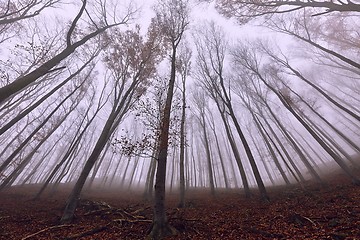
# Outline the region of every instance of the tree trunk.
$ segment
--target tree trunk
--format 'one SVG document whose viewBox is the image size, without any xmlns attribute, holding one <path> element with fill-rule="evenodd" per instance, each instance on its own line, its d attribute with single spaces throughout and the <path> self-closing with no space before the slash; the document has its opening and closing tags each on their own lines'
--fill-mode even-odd
<svg viewBox="0 0 360 240">
<path fill-rule="evenodd" d="M 205 119 L 204 112 L 202 112 L 200 118 L 200 124 L 202 128 L 203 132 L 203 142 L 205 149 L 207 161 L 208 168 L 209 184 L 212 196 L 216 196 L 215 195 L 214 178 L 213 173 L 211 158 L 211 155 L 209 141 L 207 134 L 206 125 Z"/>
<path fill-rule="evenodd" d="M 101 153 L 109 138 L 111 134 L 111 129 L 114 122 L 116 118 L 116 113 L 117 112 L 113 111 L 106 122 L 104 127 L 91 154 L 86 162 L 76 183 L 68 199 L 63 215 L 61 219 L 61 223 L 71 222 L 72 221 L 81 191 L 85 183 L 87 177 L 96 161 Z"/>
<path fill-rule="evenodd" d="M 166 174 L 166 170 L 168 151 L 169 130 L 170 126 L 170 119 L 172 103 L 174 92 L 176 68 L 176 51 L 177 45 L 173 44 L 172 48 L 171 61 L 171 70 L 165 104 L 163 112 L 163 116 L 161 122 L 161 127 L 159 139 L 158 151 L 158 160 L 156 176 L 155 184 L 154 207 L 154 217 L 152 226 L 151 231 L 149 236 L 154 239 L 160 239 L 167 236 L 175 234 L 175 229 L 170 226 L 167 219 L 165 209 L 165 192 Z"/>
<path fill-rule="evenodd" d="M 185 201 L 185 169 L 184 165 L 185 153 L 185 130 L 186 110 L 186 91 L 185 87 L 186 87 L 185 83 L 185 79 L 182 79 L 182 88 L 183 86 L 182 93 L 182 112 L 181 116 L 180 137 L 180 186 L 180 200 L 178 205 L 180 208 L 184 207 Z"/>
</svg>

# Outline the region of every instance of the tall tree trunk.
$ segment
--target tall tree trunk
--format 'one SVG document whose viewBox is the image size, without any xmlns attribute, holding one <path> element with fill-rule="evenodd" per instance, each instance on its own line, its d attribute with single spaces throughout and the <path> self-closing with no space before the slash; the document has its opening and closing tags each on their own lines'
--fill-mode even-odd
<svg viewBox="0 0 360 240">
<path fill-rule="evenodd" d="M 283 105 L 299 122 L 319 144 L 335 161 L 344 171 L 351 179 L 352 180 L 354 184 L 360 184 L 360 180 L 353 174 L 349 168 L 336 153 L 329 148 L 324 141 L 321 140 L 321 139 L 305 121 L 299 116 L 291 105 L 287 102 L 285 97 L 265 81 L 262 77 L 262 76 L 258 75 L 262 82 L 270 89 L 275 93 Z"/>
<path fill-rule="evenodd" d="M 250 189 L 245 171 L 243 165 L 241 161 L 239 152 L 231 132 L 231 130 L 227 120 L 224 114 L 225 114 L 221 109 L 218 103 L 217 102 L 217 106 L 224 125 L 227 137 L 233 152 L 237 165 L 239 170 L 243 185 L 245 194 L 246 197 L 250 197 L 251 193 L 250 194 Z"/>
<path fill-rule="evenodd" d="M 263 119 L 269 130 L 271 131 L 272 135 L 275 139 L 278 144 L 276 145 L 280 146 L 280 147 L 282 151 L 285 155 L 287 159 L 287 160 L 295 171 L 300 180 L 300 182 L 305 182 L 305 180 L 302 174 L 297 166 L 292 159 L 293 159 L 290 155 L 288 151 L 285 147 L 281 140 L 279 139 L 278 135 L 271 126 L 269 122 L 266 117 L 265 115 L 263 118 Z M 258 105 L 258 109 L 260 109 L 259 107 Z M 275 146 L 275 143 L 274 144 Z M 285 160 L 284 161 L 285 163 Z"/>
<path fill-rule="evenodd" d="M 204 113 L 202 113 L 200 117 L 200 124 L 202 128 L 203 134 L 203 142 L 205 149 L 207 161 L 208 168 L 209 184 L 211 192 L 211 195 L 214 196 L 215 194 L 214 180 L 213 171 L 212 167 L 211 154 L 208 136 L 207 135 L 206 125 Z"/>
<path fill-rule="evenodd" d="M 0 191 L 5 188 L 5 187 L 10 186 L 14 183 L 16 179 L 31 160 L 34 155 L 37 151 L 61 125 L 70 114 L 74 108 L 72 108 L 47 134 L 32 150 L 22 161 L 14 170 L 3 182 L 0 186 Z"/>
<path fill-rule="evenodd" d="M 265 130 L 256 116 L 252 113 L 253 119 L 258 129 L 258 130 L 262 137 L 271 155 L 273 160 L 283 179 L 288 186 L 290 183 L 290 182 L 281 165 L 270 143 L 270 139 L 267 138 L 270 136 L 266 135 Z"/>
<path fill-rule="evenodd" d="M 286 129 L 278 119 L 274 112 L 272 110 L 268 103 L 264 102 L 272 117 L 275 121 L 281 131 L 291 144 L 294 149 L 300 158 L 300 159 L 308 170 L 314 179 L 321 184 L 323 184 L 323 183 L 320 177 L 313 167 L 306 158 L 299 147 L 294 140 L 290 135 Z"/>
<path fill-rule="evenodd" d="M 224 160 L 222 152 L 220 146 L 218 138 L 215 127 L 214 119 L 212 117 L 212 126 L 209 127 L 212 129 L 215 140 L 216 145 L 220 162 L 223 176 L 224 178 L 225 188 L 229 188 L 230 187 L 229 185 L 227 176 L 225 168 Z"/>
<path fill-rule="evenodd" d="M 252 135 L 250 135 L 250 137 L 259 155 L 260 159 L 262 162 L 264 166 L 266 172 L 268 176 L 271 183 L 275 186 L 276 184 L 272 176 L 274 175 L 271 173 L 270 173 L 268 165 L 265 160 L 266 158 L 265 154 L 260 150 L 259 145 L 255 140 L 254 136 Z"/>
<path fill-rule="evenodd" d="M 184 207 L 185 197 L 185 168 L 184 164 L 185 154 L 185 130 L 186 110 L 186 88 L 185 79 L 182 79 L 182 111 L 181 116 L 180 137 L 180 186 L 180 200 L 178 205 L 180 208 Z"/>
<path fill-rule="evenodd" d="M 68 199 L 61 221 L 63 223 L 69 222 L 72 220 L 78 201 L 79 196 L 84 185 L 87 177 L 96 161 L 101 153 L 109 138 L 111 133 L 110 132 L 114 122 L 116 118 L 116 113 L 117 112 L 113 111 L 106 122 L 104 127 L 91 154 L 86 162 L 84 167 L 81 172 L 80 176 L 77 181 Z"/>
<path fill-rule="evenodd" d="M 153 239 L 160 239 L 163 237 L 174 234 L 175 230 L 168 224 L 168 220 L 166 216 L 165 207 L 165 192 L 166 174 L 166 170 L 168 151 L 169 134 L 170 124 L 170 119 L 172 103 L 174 92 L 176 68 L 176 51 L 177 45 L 173 44 L 172 48 L 171 61 L 171 72 L 167 91 L 165 104 L 163 112 L 163 116 L 161 120 L 161 129 L 159 138 L 158 153 L 158 162 L 157 167 L 155 184 L 154 209 L 154 214 L 153 225 L 151 230 L 150 235 Z"/>
</svg>

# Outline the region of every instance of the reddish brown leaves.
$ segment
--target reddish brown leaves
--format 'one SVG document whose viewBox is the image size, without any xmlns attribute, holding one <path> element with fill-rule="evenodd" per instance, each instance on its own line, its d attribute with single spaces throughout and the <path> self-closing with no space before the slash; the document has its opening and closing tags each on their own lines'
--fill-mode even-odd
<svg viewBox="0 0 360 240">
<path fill-rule="evenodd" d="M 272 199 L 270 203 L 260 201 L 256 195 L 246 200 L 239 190 L 224 191 L 218 192 L 215 199 L 211 198 L 208 190 L 192 190 L 188 192 L 185 209 L 177 209 L 178 195 L 172 195 L 168 197 L 168 214 L 170 224 L 178 230 L 179 234 L 171 239 L 296 239 L 300 240 L 309 239 L 360 239 L 360 187 L 345 183 L 333 184 L 325 189 L 312 186 L 305 192 L 296 187 L 288 189 L 281 188 L 269 189 L 269 194 Z M 67 193 L 60 193 L 50 198 L 34 201 L 30 200 L 31 193 L 35 191 L 33 186 L 21 189 L 14 189 L 6 193 L 0 193 L 0 239 L 20 239 L 40 231 L 46 230 L 28 239 L 62 239 L 85 233 L 90 234 L 77 239 L 144 239 L 151 224 L 152 214 L 151 203 L 142 201 L 141 193 L 93 191 L 84 195 L 85 200 L 81 201 L 77 211 L 75 220 L 71 226 L 55 227 L 58 223 Z"/>
</svg>

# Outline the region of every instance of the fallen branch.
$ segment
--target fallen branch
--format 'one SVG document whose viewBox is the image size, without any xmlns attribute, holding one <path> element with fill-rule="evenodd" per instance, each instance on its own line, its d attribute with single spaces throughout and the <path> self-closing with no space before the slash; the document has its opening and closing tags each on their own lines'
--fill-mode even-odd
<svg viewBox="0 0 360 240">
<path fill-rule="evenodd" d="M 85 213 L 84 216 L 86 216 L 100 213 L 105 214 L 111 214 L 111 210 L 110 212 L 109 209 L 99 209 L 101 210 L 96 210 Z"/>
<path fill-rule="evenodd" d="M 127 222 L 131 223 L 144 222 L 152 222 L 152 220 L 142 219 L 137 219 L 133 220 L 127 219 L 117 219 L 113 220 L 109 223 L 105 225 L 97 227 L 88 231 L 85 231 L 85 232 L 73 235 L 70 236 L 65 238 L 65 240 L 70 240 L 79 238 L 92 235 L 99 232 L 106 230 L 112 223 L 118 223 Z"/>
<path fill-rule="evenodd" d="M 132 215 L 135 215 L 148 209 L 152 207 L 149 206 L 144 208 L 143 208 L 135 210 L 136 211 L 131 212 Z"/>
<path fill-rule="evenodd" d="M 134 223 L 141 222 L 148 222 L 152 223 L 152 220 L 144 219 L 137 219 L 133 220 L 127 219 L 116 219 L 111 222 L 121 222 L 119 223 L 126 222 Z"/>
<path fill-rule="evenodd" d="M 201 222 L 201 219 L 189 219 L 174 217 L 170 217 L 169 220 L 178 220 L 182 221 L 197 222 Z"/>
<path fill-rule="evenodd" d="M 41 230 L 37 232 L 27 236 L 21 239 L 21 240 L 25 240 L 35 236 L 42 233 L 52 229 L 60 228 L 65 227 L 69 227 L 74 225 L 55 225 L 57 226 L 52 226 Z"/>
<path fill-rule="evenodd" d="M 110 224 L 109 222 L 108 224 L 98 227 L 95 228 L 85 232 L 73 235 L 65 238 L 67 240 L 75 239 L 87 236 L 92 235 L 99 232 L 106 230 Z"/>
<path fill-rule="evenodd" d="M 316 223 L 309 218 L 296 213 L 290 216 L 290 221 L 303 225 L 306 223 L 309 223 L 313 225 L 314 226 L 316 226 Z"/>
<path fill-rule="evenodd" d="M 4 217 L 0 217 L 0 220 L 6 219 L 11 217 L 9 216 L 2 216 Z"/>
<path fill-rule="evenodd" d="M 250 231 L 256 234 L 258 234 L 262 235 L 267 238 L 284 238 L 284 235 L 275 233 L 272 233 L 258 229 L 254 228 L 250 228 Z"/>
</svg>

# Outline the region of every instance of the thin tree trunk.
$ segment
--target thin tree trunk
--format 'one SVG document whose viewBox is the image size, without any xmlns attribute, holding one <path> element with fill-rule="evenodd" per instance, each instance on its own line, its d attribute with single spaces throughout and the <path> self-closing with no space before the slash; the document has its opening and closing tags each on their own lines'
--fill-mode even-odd
<svg viewBox="0 0 360 240">
<path fill-rule="evenodd" d="M 215 196 L 215 192 L 214 179 L 212 165 L 210 148 L 209 141 L 207 134 L 205 119 L 204 113 L 202 113 L 200 117 L 200 124 L 202 128 L 203 134 L 203 142 L 205 149 L 207 161 L 208 168 L 209 184 L 212 196 Z"/>
<path fill-rule="evenodd" d="M 0 168 L 0 173 L 4 171 L 5 169 L 11 162 L 20 151 L 24 148 L 26 144 L 30 142 L 30 141 L 33 137 L 49 120 L 58 110 L 78 89 L 81 85 L 78 86 L 60 102 L 53 110 L 42 122 L 39 126 L 35 128 L 32 132 L 19 146 L 1 165 Z"/>
</svg>

